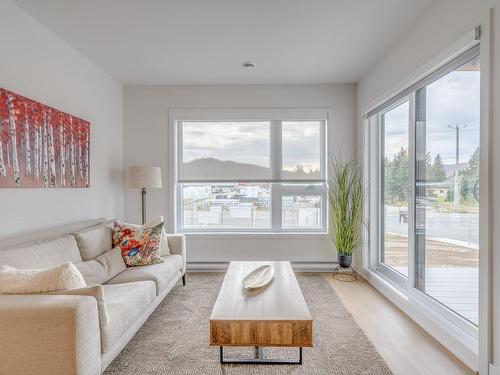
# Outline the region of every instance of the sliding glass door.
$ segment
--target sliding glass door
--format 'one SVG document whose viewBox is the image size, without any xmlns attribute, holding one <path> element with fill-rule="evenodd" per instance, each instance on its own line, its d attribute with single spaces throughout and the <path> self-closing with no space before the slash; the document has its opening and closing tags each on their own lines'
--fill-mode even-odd
<svg viewBox="0 0 500 375">
<path fill-rule="evenodd" d="M 416 93 L 416 194 L 415 198 L 416 216 L 415 246 L 416 254 L 416 287 L 440 303 L 477 325 L 478 321 L 478 273 L 479 251 L 479 177 L 480 69 L 479 56 L 476 56 L 433 82 L 419 89 Z"/>
<path fill-rule="evenodd" d="M 381 211 L 382 215 L 381 221 L 383 225 L 380 259 L 381 269 L 390 274 L 394 271 L 398 273 L 392 274 L 397 278 L 401 276 L 408 278 L 408 210 L 409 188 L 409 160 L 408 156 L 409 136 L 409 101 L 405 98 L 402 103 L 397 103 L 394 107 L 390 108 L 381 115 L 382 143 L 383 156 L 382 165 L 382 190 L 381 188 L 383 206 Z"/>
<path fill-rule="evenodd" d="M 370 176 L 370 224 L 371 267 L 408 292 L 409 298 L 416 298 L 474 335 L 478 324 L 479 266 L 479 233 L 480 91 L 480 66 L 479 45 L 457 57 L 368 114 L 370 158 L 376 157 L 377 161 L 367 160 Z"/>
</svg>

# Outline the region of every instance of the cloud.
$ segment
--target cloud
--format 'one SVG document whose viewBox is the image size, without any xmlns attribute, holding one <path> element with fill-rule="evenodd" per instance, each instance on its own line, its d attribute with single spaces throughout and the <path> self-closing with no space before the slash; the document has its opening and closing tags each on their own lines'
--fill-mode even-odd
<svg viewBox="0 0 500 375">
<path fill-rule="evenodd" d="M 243 163 L 248 163 L 268 167 L 270 166 L 269 138 L 270 128 L 269 122 L 253 122 L 249 123 L 239 122 L 183 122 L 183 158 L 185 163 L 195 159 L 204 158 L 216 158 L 220 160 L 230 160 Z"/>
<path fill-rule="evenodd" d="M 183 122 L 183 156 L 184 162 L 202 158 L 214 158 L 225 161 L 229 160 L 241 163 L 247 163 L 270 168 L 270 122 Z M 285 169 L 292 169 L 301 164 L 306 170 L 319 168 L 319 145 L 320 139 L 319 122 L 290 122 L 283 122 L 283 165 Z"/>
<path fill-rule="evenodd" d="M 426 148 L 433 158 L 439 153 L 445 164 L 455 164 L 455 145 L 456 135 L 455 130 L 450 129 L 449 125 L 459 125 L 464 128 L 460 130 L 459 162 L 467 162 L 479 144 L 480 104 L 480 77 L 478 71 L 454 71 L 439 79 L 426 87 L 426 140 Z M 408 149 L 408 126 L 409 120 L 408 102 L 386 114 L 385 140 L 386 148 L 386 156 L 391 158 L 403 147 Z"/>
</svg>

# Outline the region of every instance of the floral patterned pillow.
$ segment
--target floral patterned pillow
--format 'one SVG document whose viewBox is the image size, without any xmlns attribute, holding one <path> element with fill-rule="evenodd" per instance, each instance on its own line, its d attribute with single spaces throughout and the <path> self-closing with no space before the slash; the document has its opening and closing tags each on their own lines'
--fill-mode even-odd
<svg viewBox="0 0 500 375">
<path fill-rule="evenodd" d="M 160 249 L 162 230 L 165 223 L 162 222 L 153 226 L 149 226 L 143 225 L 142 227 L 131 224 L 120 223 L 115 221 L 114 225 L 113 240 L 113 244 L 120 247 L 122 256 L 127 267 L 141 266 L 162 263 L 161 254 L 161 247 Z"/>
</svg>

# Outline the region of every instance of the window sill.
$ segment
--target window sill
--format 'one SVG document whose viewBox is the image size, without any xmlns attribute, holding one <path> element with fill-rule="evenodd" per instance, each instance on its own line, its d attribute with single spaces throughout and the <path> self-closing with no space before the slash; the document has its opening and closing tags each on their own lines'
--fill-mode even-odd
<svg viewBox="0 0 500 375">
<path fill-rule="evenodd" d="M 310 238 L 320 239 L 325 240 L 329 239 L 328 233 L 324 232 L 196 232 L 184 231 L 186 232 L 179 231 L 178 233 L 183 233 L 186 237 L 196 239 L 204 238 L 211 239 L 287 239 Z"/>
<path fill-rule="evenodd" d="M 374 269 L 365 269 L 363 275 L 367 281 L 371 284 L 381 293 L 405 313 L 414 321 L 467 365 L 472 369 L 477 369 L 478 365 L 478 343 L 477 338 L 473 337 L 468 334 L 460 327 L 456 325 L 430 306 L 416 298 L 382 273 Z"/>
</svg>

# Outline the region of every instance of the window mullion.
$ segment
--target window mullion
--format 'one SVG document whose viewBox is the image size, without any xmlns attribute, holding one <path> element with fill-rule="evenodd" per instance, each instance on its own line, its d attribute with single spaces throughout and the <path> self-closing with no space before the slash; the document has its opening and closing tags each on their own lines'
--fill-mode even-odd
<svg viewBox="0 0 500 375">
<path fill-rule="evenodd" d="M 176 179 L 178 180 L 182 180 L 184 176 L 183 175 L 182 171 L 183 159 L 183 125 L 182 121 L 177 121 L 176 124 L 177 130 L 176 128 L 177 134 L 177 150 L 176 148 L 177 154 L 177 163 L 176 167 L 177 167 Z"/>
<path fill-rule="evenodd" d="M 183 125 L 182 121 L 176 121 L 174 127 L 175 125 L 174 135 L 177 139 L 177 144 L 174 152 L 176 153 L 176 161 L 175 170 L 173 171 L 176 184 L 174 190 L 174 201 L 177 200 L 181 205 L 183 204 L 182 185 L 177 182 L 183 178 L 182 166 L 183 164 Z M 177 204 L 174 204 L 175 215 L 176 219 L 176 223 L 174 223 L 174 230 L 177 231 L 178 227 L 184 228 L 184 207 L 177 207 Z"/>
<path fill-rule="evenodd" d="M 282 122 L 279 120 L 272 120 L 270 128 L 270 156 L 271 178 L 272 180 L 276 181 L 281 179 L 282 163 Z M 271 225 L 273 230 L 278 231 L 282 229 L 282 217 L 281 213 L 282 207 L 282 192 L 280 183 L 271 183 Z"/>
<path fill-rule="evenodd" d="M 415 179 L 416 166 L 416 97 L 414 92 L 409 95 L 409 132 L 408 157 L 409 175 L 408 198 L 408 286 L 411 288 L 415 287 L 416 270 L 415 241 L 416 236 L 415 233 L 416 226 L 415 225 L 415 194 L 416 178 Z"/>
<path fill-rule="evenodd" d="M 322 120 L 324 121 L 320 121 L 320 170 L 321 178 L 326 181 L 327 177 L 327 162 L 326 158 L 327 150 L 327 139 L 328 135 L 327 130 L 327 120 Z"/>
</svg>

